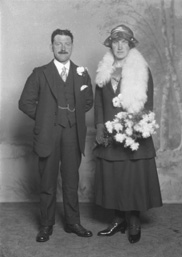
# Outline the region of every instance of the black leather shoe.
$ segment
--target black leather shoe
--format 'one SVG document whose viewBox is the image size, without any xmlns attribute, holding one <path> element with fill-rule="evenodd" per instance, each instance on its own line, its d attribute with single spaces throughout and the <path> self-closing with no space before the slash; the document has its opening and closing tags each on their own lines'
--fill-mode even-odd
<svg viewBox="0 0 182 257">
<path fill-rule="evenodd" d="M 128 239 L 130 243 L 135 243 L 139 241 L 141 237 L 141 229 L 140 225 L 136 224 L 132 224 L 131 226 L 130 224 L 129 231 Z"/>
<path fill-rule="evenodd" d="M 78 236 L 83 237 L 91 237 L 93 235 L 91 231 L 86 230 L 82 225 L 78 224 L 66 224 L 65 228 L 65 232 L 70 233 L 74 233 Z"/>
<path fill-rule="evenodd" d="M 118 232 L 125 233 L 125 231 L 127 227 L 127 225 L 126 221 L 124 221 L 120 223 L 114 222 L 112 222 L 110 226 L 104 230 L 103 230 L 97 233 L 99 234 L 96 235 L 101 236 L 111 236 Z"/>
<path fill-rule="evenodd" d="M 39 242 L 45 242 L 49 240 L 49 236 L 52 235 L 53 230 L 53 226 L 42 226 L 40 229 L 39 233 L 37 234 L 36 241 Z"/>
</svg>

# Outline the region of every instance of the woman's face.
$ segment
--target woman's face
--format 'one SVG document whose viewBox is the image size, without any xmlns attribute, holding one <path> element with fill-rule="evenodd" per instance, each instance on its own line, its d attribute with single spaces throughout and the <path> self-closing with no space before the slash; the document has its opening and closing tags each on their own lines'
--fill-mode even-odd
<svg viewBox="0 0 182 257">
<path fill-rule="evenodd" d="M 111 48 L 114 56 L 117 61 L 122 60 L 126 58 L 130 50 L 130 48 L 127 40 L 123 39 L 118 39 L 120 40 L 113 40 L 112 43 Z"/>
</svg>

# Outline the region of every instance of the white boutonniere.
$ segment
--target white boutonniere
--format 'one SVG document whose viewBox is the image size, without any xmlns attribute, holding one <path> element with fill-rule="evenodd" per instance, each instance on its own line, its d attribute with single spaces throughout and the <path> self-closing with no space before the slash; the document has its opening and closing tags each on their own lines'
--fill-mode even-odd
<svg viewBox="0 0 182 257">
<path fill-rule="evenodd" d="M 77 67 L 77 74 L 81 76 L 84 76 L 86 72 L 87 71 L 89 70 L 85 67 Z"/>
</svg>

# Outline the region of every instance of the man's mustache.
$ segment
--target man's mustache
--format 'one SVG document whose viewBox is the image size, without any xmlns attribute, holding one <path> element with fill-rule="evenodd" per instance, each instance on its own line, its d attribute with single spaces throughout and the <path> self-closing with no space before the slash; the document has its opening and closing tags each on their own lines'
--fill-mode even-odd
<svg viewBox="0 0 182 257">
<path fill-rule="evenodd" d="M 57 53 L 62 54 L 68 54 L 68 52 L 66 51 L 60 51 Z"/>
</svg>

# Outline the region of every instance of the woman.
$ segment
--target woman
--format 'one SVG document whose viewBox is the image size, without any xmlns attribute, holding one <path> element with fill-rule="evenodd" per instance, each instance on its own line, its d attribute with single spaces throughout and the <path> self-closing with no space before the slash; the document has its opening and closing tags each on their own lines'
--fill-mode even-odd
<svg viewBox="0 0 182 257">
<path fill-rule="evenodd" d="M 142 111 L 152 111 L 153 107 L 153 83 L 151 73 L 147 63 L 141 54 L 135 47 L 138 42 L 135 38 L 131 29 L 124 25 L 119 25 L 111 31 L 110 36 L 105 40 L 104 45 L 110 48 L 98 66 L 96 78 L 95 109 L 96 140 L 97 146 L 94 150 L 96 157 L 96 204 L 108 209 L 113 209 L 115 214 L 114 218 L 110 225 L 102 231 L 98 232 L 98 236 L 111 236 L 118 232 L 124 233 L 128 226 L 128 238 L 130 243 L 134 243 L 140 240 L 141 234 L 140 212 L 154 207 L 158 207 L 162 206 L 161 194 L 155 160 L 155 151 L 152 138 L 151 136 L 147 138 L 138 140 L 139 146 L 138 150 L 133 151 L 122 144 L 116 144 L 112 143 L 107 146 L 105 144 L 105 123 L 114 119 L 115 115 L 119 112 L 124 111 L 129 113 L 136 114 Z M 120 94 L 122 95 L 121 107 L 116 107 L 113 104 L 113 99 Z"/>
</svg>

